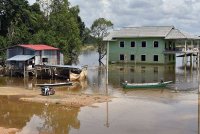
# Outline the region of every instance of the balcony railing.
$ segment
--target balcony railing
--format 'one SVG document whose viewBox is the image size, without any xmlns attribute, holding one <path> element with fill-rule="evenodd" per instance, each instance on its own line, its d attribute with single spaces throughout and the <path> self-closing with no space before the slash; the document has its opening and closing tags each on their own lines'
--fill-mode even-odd
<svg viewBox="0 0 200 134">
<path fill-rule="evenodd" d="M 187 48 L 189 49 L 181 48 L 177 48 L 173 49 L 165 49 L 164 53 L 198 53 L 199 51 L 199 49 L 197 48 Z"/>
</svg>

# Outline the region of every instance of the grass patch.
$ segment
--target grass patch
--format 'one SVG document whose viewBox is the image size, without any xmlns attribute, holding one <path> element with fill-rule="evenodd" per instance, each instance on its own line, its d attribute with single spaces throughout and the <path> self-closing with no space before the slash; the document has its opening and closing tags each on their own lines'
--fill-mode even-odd
<svg viewBox="0 0 200 134">
<path fill-rule="evenodd" d="M 82 51 L 86 51 L 90 50 L 93 51 L 91 50 L 96 50 L 96 46 L 93 44 L 84 44 L 81 48 Z"/>
</svg>

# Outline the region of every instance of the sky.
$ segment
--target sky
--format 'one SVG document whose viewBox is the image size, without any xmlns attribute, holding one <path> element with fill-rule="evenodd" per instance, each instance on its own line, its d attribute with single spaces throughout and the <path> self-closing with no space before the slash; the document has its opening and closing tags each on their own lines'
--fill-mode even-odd
<svg viewBox="0 0 200 134">
<path fill-rule="evenodd" d="M 72 6 L 78 5 L 80 8 L 80 15 L 87 27 L 91 27 L 92 23 L 97 19 L 103 17 L 110 21 L 114 24 L 114 28 L 116 29 L 129 26 L 172 26 L 172 25 L 181 30 L 187 32 L 197 35 L 200 35 L 200 0 L 69 0 Z M 28 0 L 31 4 L 36 0 Z"/>
</svg>

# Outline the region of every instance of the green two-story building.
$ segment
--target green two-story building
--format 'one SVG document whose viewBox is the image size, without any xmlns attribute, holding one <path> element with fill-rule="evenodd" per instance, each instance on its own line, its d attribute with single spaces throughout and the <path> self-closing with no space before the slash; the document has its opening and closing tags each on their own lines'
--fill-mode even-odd
<svg viewBox="0 0 200 134">
<path fill-rule="evenodd" d="M 199 44 L 199 37 L 190 35 L 183 32 L 179 30 L 172 26 L 147 26 L 143 27 L 128 27 L 117 30 L 112 31 L 108 36 L 104 38 L 104 41 L 107 41 L 107 48 L 108 58 L 109 63 L 136 63 L 159 64 L 166 64 L 175 63 L 176 59 L 176 58 L 175 54 L 178 52 L 182 53 L 186 53 L 189 49 L 192 50 L 198 46 Z"/>
</svg>

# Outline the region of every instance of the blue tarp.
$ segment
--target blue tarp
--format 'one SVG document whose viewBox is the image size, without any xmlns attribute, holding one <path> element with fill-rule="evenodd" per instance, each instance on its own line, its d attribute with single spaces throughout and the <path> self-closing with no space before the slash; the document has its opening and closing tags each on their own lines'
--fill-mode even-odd
<svg viewBox="0 0 200 134">
<path fill-rule="evenodd" d="M 8 59 L 6 60 L 9 61 L 26 61 L 34 57 L 36 55 L 17 55 Z"/>
</svg>

